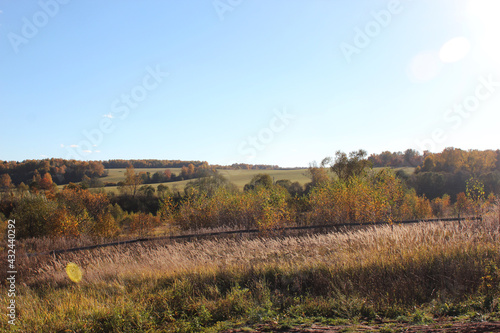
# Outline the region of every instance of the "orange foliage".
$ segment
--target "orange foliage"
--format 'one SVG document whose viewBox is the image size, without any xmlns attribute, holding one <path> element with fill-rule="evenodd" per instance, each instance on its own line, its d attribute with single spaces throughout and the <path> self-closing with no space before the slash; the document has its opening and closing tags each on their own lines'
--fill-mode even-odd
<svg viewBox="0 0 500 333">
<path fill-rule="evenodd" d="M 130 226 L 130 230 L 132 233 L 136 233 L 140 236 L 146 235 L 154 228 L 161 224 L 160 217 L 158 216 L 153 216 L 152 214 L 148 214 L 140 212 L 141 213 L 134 214 Z"/>
<path fill-rule="evenodd" d="M 259 187 L 255 190 L 238 193 L 233 193 L 224 188 L 220 188 L 212 195 L 193 193 L 186 197 L 175 214 L 174 218 L 181 228 L 187 229 L 196 228 L 234 227 L 257 228 L 261 230 L 267 230 L 281 227 L 291 222 L 293 217 L 292 208 L 287 204 L 288 192 L 284 189 L 277 186 L 272 186 L 271 188 Z M 172 209 L 168 210 L 171 215 Z"/>
<path fill-rule="evenodd" d="M 383 170 L 374 176 L 365 178 L 352 177 L 347 181 L 336 181 L 323 184 L 313 189 L 309 196 L 309 203 L 311 207 L 311 222 L 315 224 L 334 223 L 362 223 L 382 221 L 394 222 L 412 218 L 424 218 L 432 215 L 429 201 L 416 195 L 414 191 L 407 191 L 393 172 Z"/>
<path fill-rule="evenodd" d="M 46 190 L 52 190 L 53 188 L 53 181 L 51 176 L 50 173 L 45 173 L 39 183 L 41 189 Z"/>
</svg>

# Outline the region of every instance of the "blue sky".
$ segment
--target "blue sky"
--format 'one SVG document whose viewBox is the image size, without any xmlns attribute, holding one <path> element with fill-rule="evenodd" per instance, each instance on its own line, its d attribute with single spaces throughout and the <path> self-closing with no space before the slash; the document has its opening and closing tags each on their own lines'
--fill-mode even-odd
<svg viewBox="0 0 500 333">
<path fill-rule="evenodd" d="M 391 0 L 387 1 L 301 0 L 94 1 L 60 0 L 21 1 L 0 1 L 0 160 L 18 160 L 57 157 L 89 160 L 126 159 L 167 159 L 204 160 L 214 164 L 248 163 L 287 166 L 304 166 L 332 155 L 338 150 L 350 151 L 362 148 L 371 153 L 412 149 L 438 151 L 450 146 L 466 149 L 499 149 L 498 125 L 500 118 L 500 24 L 495 15 L 500 10 L 500 2 L 493 0 Z"/>
</svg>

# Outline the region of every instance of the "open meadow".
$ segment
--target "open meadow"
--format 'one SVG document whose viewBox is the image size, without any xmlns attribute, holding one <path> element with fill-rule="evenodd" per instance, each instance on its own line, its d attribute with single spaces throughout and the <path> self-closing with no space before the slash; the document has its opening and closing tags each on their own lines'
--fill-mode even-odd
<svg viewBox="0 0 500 333">
<path fill-rule="evenodd" d="M 494 215 L 482 222 L 442 223 L 388 226 L 336 233 L 297 236 L 211 239 L 179 243 L 150 243 L 127 245 L 52 256 L 28 258 L 19 254 L 20 281 L 17 298 L 19 329 L 24 332 L 155 332 L 174 331 L 185 332 L 204 331 L 217 332 L 235 328 L 244 330 L 261 329 L 275 330 L 317 323 L 325 325 L 350 325 L 354 331 L 357 325 L 374 324 L 380 332 L 395 332 L 398 325 L 439 323 L 443 320 L 475 321 L 500 320 L 498 290 L 500 279 L 500 234 L 498 216 Z M 75 283 L 68 279 L 64 268 L 72 261 L 84 272 L 81 282 Z M 6 298 L 6 287 L 2 285 L 1 297 Z M 2 320 L 2 330 L 7 329 L 7 324 Z"/>
<path fill-rule="evenodd" d="M 250 182 L 253 177 L 258 174 L 269 174 L 275 181 L 287 179 L 293 182 L 297 181 L 302 185 L 310 182 L 310 178 L 306 174 L 307 169 L 275 170 L 230 170 L 220 169 L 216 170 L 229 181 L 235 184 L 239 190 L 243 190 L 244 185 Z M 104 183 L 109 182 L 116 183 L 125 180 L 125 168 L 121 169 L 107 169 L 108 175 L 99 179 Z M 150 184 L 152 186 L 156 189 L 161 184 L 165 185 L 175 192 L 180 191 L 182 192 L 187 184 L 194 180 L 192 179 L 179 181 Z M 166 170 L 165 168 L 136 168 L 134 172 L 149 172 L 152 174 L 158 171 L 162 172 Z M 107 193 L 112 192 L 118 193 L 118 186 L 108 186 L 103 188 Z M 171 172 L 178 175 L 182 169 L 178 168 L 170 168 Z M 60 185 L 58 189 L 62 189 L 65 185 Z"/>
<path fill-rule="evenodd" d="M 217 171 L 230 182 L 236 185 L 239 190 L 243 190 L 245 184 L 249 183 L 253 177 L 259 174 L 269 174 L 275 181 L 288 179 L 292 182 L 297 182 L 303 186 L 311 181 L 310 177 L 307 173 L 307 169 L 299 169 L 259 170 L 234 170 L 218 169 Z M 125 179 L 125 168 L 119 168 L 115 169 L 106 169 L 108 175 L 99 179 L 104 183 L 117 183 Z M 149 184 L 156 189 L 160 184 L 166 185 L 175 192 L 182 192 L 188 183 L 194 179 L 185 180 L 170 182 Z M 136 168 L 135 172 L 139 173 L 141 172 L 153 174 L 158 171 L 162 172 L 166 170 L 165 168 Z M 119 193 L 117 186 L 107 186 L 103 188 L 106 193 L 113 192 L 117 194 Z M 396 168 L 395 171 L 402 170 L 409 175 L 413 172 L 415 168 L 406 167 L 404 168 Z M 169 168 L 171 172 L 177 175 L 181 172 L 181 168 Z M 383 168 L 373 168 L 374 172 Z M 61 189 L 66 185 L 59 185 L 58 188 Z"/>
</svg>

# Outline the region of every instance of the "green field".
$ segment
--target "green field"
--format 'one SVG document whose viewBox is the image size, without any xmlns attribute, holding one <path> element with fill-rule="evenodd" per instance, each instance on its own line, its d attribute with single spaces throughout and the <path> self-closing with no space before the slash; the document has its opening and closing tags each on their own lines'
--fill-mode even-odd
<svg viewBox="0 0 500 333">
<path fill-rule="evenodd" d="M 298 181 L 302 186 L 311 180 L 305 175 L 306 169 L 295 169 L 293 170 L 218 170 L 218 172 L 231 182 L 235 184 L 241 190 L 243 190 L 244 185 L 250 182 L 254 176 L 260 173 L 265 173 L 270 175 L 276 181 L 284 179 L 288 179 L 293 182 Z M 118 182 L 124 180 L 124 174 L 126 169 L 108 169 L 108 176 L 101 179 L 104 182 Z M 177 191 L 183 191 L 185 187 L 193 179 L 173 182 L 161 183 L 167 186 L 172 190 Z M 135 169 L 136 172 L 149 172 L 152 174 L 158 171 L 162 171 L 166 169 L 145 169 Z M 106 192 L 118 192 L 117 186 L 104 187 Z M 177 175 L 180 173 L 181 168 L 171 168 L 170 170 Z M 155 184 L 149 184 L 156 189 L 160 183 Z"/>
<path fill-rule="evenodd" d="M 111 182 L 116 183 L 120 181 L 123 181 L 125 177 L 124 175 L 126 170 L 125 168 L 120 168 L 118 169 L 106 169 L 107 173 L 108 171 L 108 176 L 100 179 L 105 183 L 106 182 Z M 136 173 L 143 172 L 150 172 L 151 175 L 159 171 L 162 172 L 166 170 L 166 168 L 136 168 L 135 171 Z M 181 168 L 168 168 L 172 171 L 171 172 L 177 175 L 181 172 Z"/>
<path fill-rule="evenodd" d="M 298 182 L 302 185 L 304 185 L 312 180 L 306 175 L 308 169 L 276 170 L 230 170 L 218 169 L 218 172 L 231 182 L 235 184 L 240 190 L 243 190 L 244 185 L 250 182 L 253 177 L 258 174 L 269 174 L 275 181 L 287 179 L 293 182 Z M 106 169 L 108 176 L 101 178 L 101 182 L 117 183 L 124 180 L 125 168 L 119 168 L 117 169 Z M 194 179 L 180 181 L 161 183 L 162 184 L 167 186 L 174 191 L 183 191 L 186 185 Z M 151 175 L 158 171 L 164 172 L 165 168 L 136 168 L 134 172 L 149 172 Z M 103 187 L 106 192 L 113 192 L 118 193 L 118 187 L 116 186 Z M 173 174 L 177 175 L 181 172 L 181 168 L 169 168 Z M 403 170 L 409 174 L 413 173 L 414 168 L 398 168 L 397 170 Z M 160 183 L 148 184 L 156 189 Z M 60 184 L 59 188 L 61 189 L 65 186 Z M 382 169 L 380 168 L 374 168 L 375 171 Z"/>
</svg>

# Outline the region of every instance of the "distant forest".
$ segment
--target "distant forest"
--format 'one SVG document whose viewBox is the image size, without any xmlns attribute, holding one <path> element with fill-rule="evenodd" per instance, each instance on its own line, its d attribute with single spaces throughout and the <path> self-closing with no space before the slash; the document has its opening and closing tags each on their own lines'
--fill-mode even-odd
<svg viewBox="0 0 500 333">
<path fill-rule="evenodd" d="M 488 150 L 484 151 L 474 150 L 464 150 L 453 148 L 447 148 L 440 153 L 431 153 L 425 152 L 423 155 L 413 150 L 394 153 L 386 151 L 379 154 L 373 154 L 367 159 L 376 167 L 390 167 L 394 168 L 415 167 L 415 171 L 410 175 L 401 170 L 396 174 L 405 181 L 409 187 L 413 187 L 419 195 L 426 195 L 427 198 L 432 199 L 448 194 L 453 198 L 458 194 L 466 191 L 466 181 L 471 178 L 475 178 L 483 183 L 486 194 L 493 193 L 500 194 L 500 150 Z"/>
<path fill-rule="evenodd" d="M 266 165 L 236 164 L 223 166 L 219 165 L 210 165 L 205 161 L 157 160 L 130 160 L 118 159 L 106 161 L 88 161 L 68 160 L 52 158 L 52 159 L 16 161 L 0 161 L 0 188 L 8 189 L 14 186 L 39 187 L 44 188 L 44 183 L 60 185 L 83 182 L 89 187 L 115 186 L 120 184 L 110 183 L 104 183 L 99 179 L 107 175 L 106 169 L 126 168 L 131 166 L 135 168 L 165 168 L 165 172 L 143 173 L 142 183 L 147 184 L 176 181 L 210 176 L 214 169 L 275 170 L 281 167 L 274 165 Z M 453 148 L 448 148 L 439 153 L 426 152 L 422 154 L 415 150 L 409 149 L 403 152 L 392 152 L 386 151 L 379 154 L 372 154 L 367 159 L 373 168 L 386 167 L 400 169 L 395 173 L 409 188 L 414 188 L 419 195 L 424 195 L 430 199 L 441 197 L 445 194 L 449 194 L 454 201 L 457 194 L 465 191 L 466 181 L 473 177 L 481 181 L 487 194 L 491 193 L 500 194 L 500 150 L 464 150 Z M 169 168 L 181 168 L 181 172 L 177 174 L 170 172 Z M 404 170 L 400 168 L 414 168 Z"/>
<path fill-rule="evenodd" d="M 379 221 L 397 221 L 461 215 L 481 215 L 497 203 L 500 192 L 500 150 L 477 151 L 449 148 L 439 153 L 421 153 L 411 150 L 395 153 L 385 152 L 369 156 L 362 150 L 346 153 L 337 150 L 334 157 L 327 157 L 318 165 L 313 163 L 303 172 L 310 177 L 310 183 L 302 184 L 294 179 L 282 179 L 275 181 L 265 170 L 278 167 L 262 165 L 235 164 L 231 166 L 218 166 L 199 161 L 137 160 L 83 161 L 52 159 L 0 163 L 0 231 L 5 229 L 7 219 L 17 219 L 24 222 L 19 229 L 19 237 L 62 236 L 76 236 L 85 235 L 108 237 L 130 234 L 141 235 L 152 232 L 157 228 L 192 230 L 208 228 L 256 228 L 267 230 L 294 225 L 336 223 L 361 223 Z M 219 168 L 234 169 L 259 169 L 264 171 L 254 175 L 241 191 L 218 171 Z M 123 169 L 123 181 L 114 177 L 119 193 L 105 191 L 99 187 L 108 186 L 101 179 L 113 168 Z M 171 189 L 163 183 L 155 187 L 147 184 L 169 182 L 187 179 L 194 179 L 185 186 L 183 193 Z M 67 184 L 62 190 L 55 184 Z"/>
<path fill-rule="evenodd" d="M 28 186 L 39 179 L 43 178 L 45 174 L 49 174 L 53 182 L 58 185 L 68 184 L 71 182 L 75 183 L 107 176 L 106 169 L 114 169 L 125 168 L 132 166 L 135 168 L 187 168 L 192 165 L 196 168 L 208 168 L 208 163 L 204 161 L 162 160 L 147 159 L 149 160 L 129 160 L 117 159 L 105 161 L 90 161 L 68 160 L 56 158 L 51 159 L 16 161 L 4 161 L 0 160 L 0 175 L 1 179 L 0 188 L 7 183 L 16 186 L 22 183 Z M 277 165 L 262 165 L 234 164 L 230 166 L 211 165 L 210 168 L 215 169 L 245 169 L 268 170 L 281 169 Z M 167 180 L 162 178 L 151 182 L 174 181 L 193 178 L 198 178 L 192 174 L 188 177 L 183 177 L 182 175 L 171 177 Z"/>
</svg>

